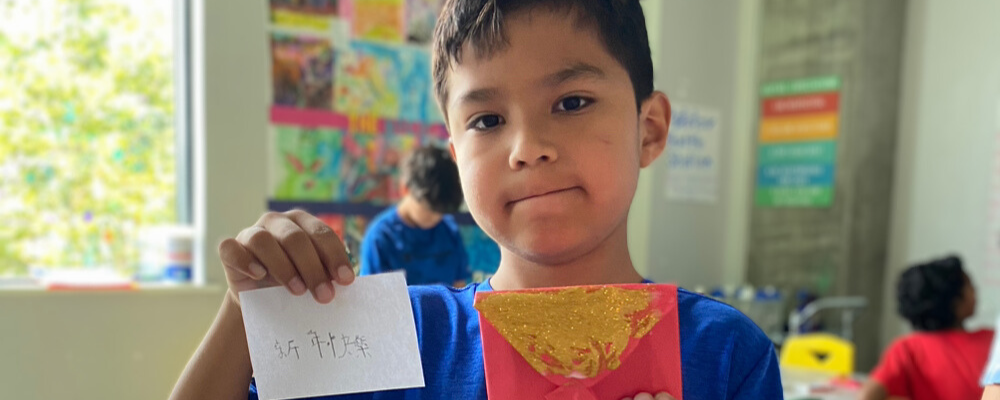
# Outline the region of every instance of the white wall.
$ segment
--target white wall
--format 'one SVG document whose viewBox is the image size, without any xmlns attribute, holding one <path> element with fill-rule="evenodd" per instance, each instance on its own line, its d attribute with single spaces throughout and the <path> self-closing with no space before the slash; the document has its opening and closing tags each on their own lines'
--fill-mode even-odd
<svg viewBox="0 0 1000 400">
<path fill-rule="evenodd" d="M 195 218 L 204 238 L 198 257 L 208 286 L 202 288 L 111 293 L 50 293 L 39 291 L 0 291 L 0 397 L 15 399 L 165 399 L 186 362 L 208 328 L 223 297 L 224 276 L 216 258 L 215 246 L 224 237 L 235 235 L 241 228 L 251 225 L 266 208 L 266 129 L 269 82 L 268 42 L 266 34 L 266 2 L 194 1 L 195 114 L 196 146 Z"/>
<path fill-rule="evenodd" d="M 971 325 L 991 324 L 1000 310 L 1000 286 L 987 287 L 984 281 L 987 243 L 987 211 L 993 170 L 998 168 L 993 164 L 994 138 L 1000 131 L 1000 55 L 994 44 L 1000 33 L 996 18 L 1000 13 L 1000 2 L 986 1 L 943 2 L 926 0 L 913 0 L 909 4 L 905 42 L 900 127 L 895 178 L 890 262 L 886 277 L 885 300 L 887 311 L 883 326 L 883 345 L 905 329 L 903 322 L 893 315 L 895 307 L 894 286 L 901 270 L 911 263 L 955 252 L 963 257 L 973 279 L 979 283 L 979 316 Z"/>
<path fill-rule="evenodd" d="M 659 19 L 649 34 L 658 36 L 655 41 L 656 87 L 667 94 L 671 101 L 713 108 L 721 111 L 719 191 L 718 201 L 711 204 L 680 203 L 665 200 L 665 158 L 661 158 L 642 175 L 640 193 L 633 206 L 638 209 L 632 220 L 643 220 L 630 234 L 630 239 L 638 237 L 643 246 L 633 246 L 633 253 L 641 252 L 649 278 L 663 282 L 675 282 L 686 286 L 742 283 L 745 272 L 749 190 L 752 184 L 751 156 L 755 99 L 759 1 L 742 1 L 737 5 L 727 1 L 710 1 L 656 0 L 657 6 L 647 11 L 659 13 Z"/>
<path fill-rule="evenodd" d="M 41 291 L 0 291 L 0 397 L 8 399 L 163 399 L 169 394 L 174 382 L 210 323 L 221 301 L 223 291 L 216 289 L 188 289 L 184 290 L 154 290 L 138 292 L 72 293 L 52 293 Z"/>
<path fill-rule="evenodd" d="M 649 216 L 652 208 L 654 184 L 652 179 L 654 172 L 652 167 L 641 170 L 639 181 L 628 216 L 628 245 L 633 264 L 637 271 L 645 277 L 650 277 L 649 252 L 649 233 L 651 229 L 651 222 Z M 659 77 L 660 55 L 662 51 L 662 24 L 663 2 L 659 0 L 642 0 L 643 9 L 646 22 L 650 48 L 654 66 L 654 76 Z"/>
</svg>

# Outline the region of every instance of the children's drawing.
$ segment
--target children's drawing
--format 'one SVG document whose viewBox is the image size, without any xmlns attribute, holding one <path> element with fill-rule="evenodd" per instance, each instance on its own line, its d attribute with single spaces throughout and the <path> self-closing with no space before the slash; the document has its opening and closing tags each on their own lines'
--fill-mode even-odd
<svg viewBox="0 0 1000 400">
<path fill-rule="evenodd" d="M 406 121 L 431 121 L 438 115 L 437 106 L 430 95 L 431 87 L 431 68 L 429 55 L 426 50 L 414 47 L 400 47 L 396 54 L 395 65 L 399 80 L 400 110 L 399 119 Z"/>
<path fill-rule="evenodd" d="M 325 39 L 298 37 L 274 33 L 272 37 L 272 77 L 275 105 L 323 109 L 332 109 L 332 104 L 334 73 L 334 52 L 329 40 Z"/>
<path fill-rule="evenodd" d="M 404 20 L 403 0 L 353 0 L 353 16 L 352 20 L 354 35 L 357 39 L 398 43 L 403 42 Z"/>
<path fill-rule="evenodd" d="M 343 199 L 342 179 L 340 173 L 343 162 L 343 131 L 324 129 L 306 129 L 294 127 L 275 126 L 273 136 L 274 165 L 276 169 L 272 183 L 273 198 L 277 200 L 293 200 L 338 201 Z"/>
<path fill-rule="evenodd" d="M 373 115 L 381 118 L 408 121 L 426 121 L 432 118 L 440 118 L 430 93 L 430 61 L 426 51 L 419 48 L 381 45 L 373 43 L 355 42 L 352 46 L 352 52 L 349 56 L 339 57 L 337 64 L 336 99 L 334 107 L 338 112 L 350 115 Z"/>
<path fill-rule="evenodd" d="M 394 69 L 392 62 L 394 50 L 388 47 L 364 43 L 354 42 L 350 53 L 338 58 L 337 69 L 338 78 L 335 87 L 335 111 L 350 115 L 372 115 L 384 118 L 394 119 L 399 115 L 398 88 L 395 84 Z"/>
</svg>

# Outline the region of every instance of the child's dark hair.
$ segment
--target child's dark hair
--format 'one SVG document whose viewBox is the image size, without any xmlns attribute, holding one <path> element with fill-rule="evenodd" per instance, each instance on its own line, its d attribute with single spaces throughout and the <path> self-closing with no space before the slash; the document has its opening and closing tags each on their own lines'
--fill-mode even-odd
<svg viewBox="0 0 1000 400">
<path fill-rule="evenodd" d="M 407 156 L 402 165 L 401 171 L 403 181 L 411 196 L 430 207 L 435 212 L 445 214 L 457 212 L 464 199 L 457 166 L 447 151 L 441 148 L 432 146 L 424 146 L 417 149 Z"/>
<path fill-rule="evenodd" d="M 538 6 L 548 7 L 553 10 L 575 13 L 579 24 L 596 31 L 608 52 L 627 70 L 634 89 L 637 107 L 653 93 L 653 68 L 644 16 L 639 0 L 446 0 L 434 33 L 433 74 L 435 94 L 443 110 L 448 99 L 447 86 L 447 75 L 452 63 L 460 63 L 462 58 L 462 47 L 467 42 L 471 42 L 477 56 L 491 56 L 509 44 L 504 31 L 505 17 L 516 11 Z"/>
<path fill-rule="evenodd" d="M 910 321 L 914 329 L 921 331 L 939 331 L 957 327 L 956 304 L 962 299 L 964 287 L 969 279 L 963 269 L 961 259 L 955 255 L 944 258 L 913 266 L 904 271 L 899 279 L 897 289 L 898 311 L 901 316 Z"/>
</svg>

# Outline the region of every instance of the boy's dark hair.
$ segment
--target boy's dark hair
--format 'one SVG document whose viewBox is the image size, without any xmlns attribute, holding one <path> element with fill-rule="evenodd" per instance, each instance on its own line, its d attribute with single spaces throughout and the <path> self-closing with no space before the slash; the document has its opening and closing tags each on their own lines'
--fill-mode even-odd
<svg viewBox="0 0 1000 400">
<path fill-rule="evenodd" d="M 447 151 L 441 148 L 430 146 L 424 146 L 417 149 L 407 156 L 402 164 L 401 173 L 402 179 L 411 196 L 430 207 L 435 212 L 445 214 L 457 212 L 464 199 L 457 166 Z"/>
<path fill-rule="evenodd" d="M 434 33 L 433 74 L 435 94 L 444 113 L 448 96 L 447 89 L 447 75 L 452 63 L 461 63 L 463 45 L 470 41 L 477 55 L 489 57 L 509 44 L 504 30 L 505 18 L 516 11 L 542 5 L 556 11 L 575 12 L 579 23 L 596 31 L 608 52 L 627 70 L 633 87 L 638 108 L 653 93 L 653 68 L 644 16 L 639 0 L 446 0 Z"/>
<path fill-rule="evenodd" d="M 914 329 L 921 331 L 937 331 L 953 328 L 957 325 L 956 306 L 957 302 L 962 299 L 963 291 L 968 279 L 963 269 L 961 259 L 955 255 L 913 266 L 904 271 L 899 279 L 897 289 L 898 311 L 901 316 L 910 321 Z"/>
</svg>

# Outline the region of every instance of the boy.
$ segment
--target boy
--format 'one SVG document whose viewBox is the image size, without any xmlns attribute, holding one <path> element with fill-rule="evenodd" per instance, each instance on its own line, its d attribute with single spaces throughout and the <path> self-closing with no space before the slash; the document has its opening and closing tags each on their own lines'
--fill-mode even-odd
<svg viewBox="0 0 1000 400">
<path fill-rule="evenodd" d="M 404 161 L 402 167 L 402 187 L 403 198 L 398 205 L 385 210 L 370 222 L 361 247 L 361 275 L 403 270 L 409 285 L 442 284 L 462 287 L 471 276 L 468 266 L 468 260 L 460 232 L 453 218 L 447 215 L 458 211 L 463 199 L 457 167 L 447 151 L 433 146 L 426 146 L 414 150 Z"/>
<path fill-rule="evenodd" d="M 627 248 L 627 215 L 638 181 L 639 170 L 653 162 L 665 148 L 671 109 L 664 94 L 652 91 L 653 71 L 643 15 L 638 0 L 447 0 L 435 34 L 434 77 L 436 93 L 451 135 L 451 151 L 458 165 L 467 203 L 478 224 L 500 245 L 502 258 L 498 271 L 489 281 L 459 290 L 436 286 L 410 287 L 426 383 L 426 388 L 336 398 L 373 399 L 487 399 L 478 317 L 472 302 L 477 291 L 644 282 L 634 269 Z M 175 388 L 176 398 L 244 398 L 252 373 L 236 292 L 262 286 L 284 285 L 295 295 L 309 290 L 320 303 L 333 300 L 331 278 L 345 285 L 353 280 L 338 239 L 317 220 L 301 212 L 265 215 L 256 225 L 219 245 L 231 289 L 216 321 Z M 769 400 L 783 397 L 773 344 L 750 320 L 732 308 L 690 292 L 678 290 L 678 314 L 684 397 L 689 400 Z"/>
<path fill-rule="evenodd" d="M 898 309 L 901 316 L 910 321 L 917 332 L 899 339 L 887 349 L 879 366 L 872 372 L 871 379 L 864 388 L 861 398 L 865 400 L 881 400 L 893 397 L 907 398 L 912 400 L 931 399 L 978 400 L 982 391 L 977 381 L 982 374 L 994 332 L 986 330 L 971 332 L 964 330 L 964 321 L 973 316 L 976 305 L 975 290 L 958 257 L 948 257 L 911 267 L 900 276 L 897 288 Z"/>
</svg>

